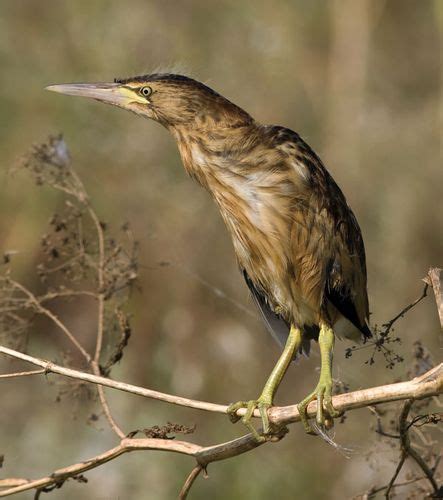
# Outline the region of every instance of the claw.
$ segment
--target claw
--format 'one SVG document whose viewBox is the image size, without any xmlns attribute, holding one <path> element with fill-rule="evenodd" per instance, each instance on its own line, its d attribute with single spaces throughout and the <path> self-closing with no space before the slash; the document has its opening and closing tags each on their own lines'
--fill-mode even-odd
<svg viewBox="0 0 443 500">
<path fill-rule="evenodd" d="M 307 412 L 308 405 L 313 401 L 317 399 L 317 408 L 316 421 L 319 426 L 329 429 L 333 426 L 333 419 L 338 417 L 342 414 L 334 408 L 332 402 L 332 382 L 326 381 L 327 382 L 320 381 L 315 390 L 309 395 L 298 405 L 301 421 L 307 433 L 315 435 L 316 433 L 310 424 Z"/>
<path fill-rule="evenodd" d="M 234 423 L 238 422 L 242 417 L 238 415 L 237 414 L 237 410 L 238 410 L 247 406 L 247 402 L 243 401 L 239 401 L 235 403 L 233 403 L 228 407 L 226 411 L 228 415 L 231 422 Z"/>
<path fill-rule="evenodd" d="M 270 434 L 270 425 L 267 411 L 273 404 L 266 399 L 261 397 L 258 400 L 240 401 L 232 404 L 228 407 L 227 412 L 232 423 L 235 423 L 241 419 L 243 423 L 253 435 L 257 442 L 264 442 Z M 261 435 L 252 424 L 251 422 L 255 408 L 258 409 L 262 420 L 263 429 Z M 243 417 L 237 416 L 237 410 L 242 408 L 246 408 L 246 412 Z"/>
</svg>

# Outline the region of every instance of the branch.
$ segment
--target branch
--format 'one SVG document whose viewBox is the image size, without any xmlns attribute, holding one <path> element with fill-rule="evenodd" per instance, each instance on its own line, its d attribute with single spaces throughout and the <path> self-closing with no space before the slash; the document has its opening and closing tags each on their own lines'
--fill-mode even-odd
<svg viewBox="0 0 443 500">
<path fill-rule="evenodd" d="M 389 499 L 391 490 L 394 486 L 394 484 L 407 458 L 410 457 L 414 460 L 421 469 L 430 483 L 434 491 L 437 493 L 439 488 L 434 478 L 434 473 L 428 466 L 425 461 L 416 450 L 412 447 L 408 433 L 409 427 L 407 419 L 413 403 L 413 400 L 407 400 L 404 405 L 401 414 L 399 422 L 399 427 L 401 446 L 401 453 L 400 460 L 396 468 L 395 472 L 386 489 L 385 498 Z"/>
<path fill-rule="evenodd" d="M 35 480 L 17 479 L 19 478 L 0 480 L 0 488 L 12 484 L 16 485 L 0 492 L 0 497 L 6 497 L 24 491 L 32 489 L 41 489 L 49 486 L 63 483 L 70 478 L 99 466 L 131 451 L 152 450 L 163 450 L 193 456 L 202 448 L 200 446 L 185 442 L 166 439 L 132 439 L 124 438 L 119 445 L 101 454 L 89 459 L 55 471 L 50 475 Z"/>
<path fill-rule="evenodd" d="M 204 469 L 201 465 L 196 465 L 192 470 L 188 477 L 187 478 L 179 494 L 179 500 L 186 500 L 186 499 L 191 488 L 195 480 L 198 476 Z"/>
<path fill-rule="evenodd" d="M 58 317 L 48 309 L 42 305 L 34 294 L 25 287 L 18 282 L 14 280 L 9 279 L 9 282 L 18 290 L 24 294 L 28 298 L 30 302 L 39 313 L 49 318 L 66 336 L 74 345 L 83 356 L 88 363 L 92 362 L 91 361 L 91 357 L 75 337 Z"/>
<path fill-rule="evenodd" d="M 431 268 L 429 271 L 427 276 L 424 281 L 432 286 L 434 293 L 441 327 L 443 331 L 443 300 L 442 273 L 442 269 L 436 268 Z"/>
<path fill-rule="evenodd" d="M 428 288 L 431 283 L 429 283 L 426 276 L 423 281 L 425 281 L 425 285 L 421 295 L 414 301 L 402 309 L 396 316 L 386 323 L 382 325 L 384 330 L 381 334 L 386 337 L 390 332 L 393 326 L 399 319 L 405 317 L 406 313 L 417 305 L 423 300 L 427 297 L 427 292 Z"/>
<path fill-rule="evenodd" d="M 337 395 L 333 399 L 334 407 L 339 411 L 346 411 L 376 404 L 408 399 L 419 399 L 438 395 L 443 392 L 443 362 L 424 374 L 409 381 L 386 385 Z M 95 375 L 85 372 L 64 367 L 48 361 L 33 357 L 0 345 L 0 353 L 19 359 L 44 368 L 44 373 L 56 373 L 67 377 L 100 385 L 141 396 L 191 408 L 220 413 L 226 413 L 228 406 L 190 399 L 161 392 Z M 300 421 L 300 416 L 296 405 L 282 407 L 274 407 L 269 410 L 269 417 L 271 422 L 277 425 Z M 316 402 L 312 401 L 308 408 L 308 416 L 316 415 Z M 237 411 L 237 415 L 241 416 L 246 413 L 246 409 L 242 408 Z M 257 409 L 254 413 L 254 417 L 261 417 Z"/>
<path fill-rule="evenodd" d="M 227 406 L 194 400 L 186 398 L 163 393 L 153 390 L 117 381 L 104 377 L 85 372 L 64 367 L 43 359 L 36 358 L 0 345 L 0 352 L 8 356 L 25 361 L 37 366 L 44 368 L 44 373 L 56 373 L 67 377 L 92 383 L 153 399 L 160 400 L 165 402 L 197 409 L 222 413 L 226 412 Z M 257 412 L 255 416 L 260 416 Z"/>
<path fill-rule="evenodd" d="M 26 482 L 0 492 L 0 497 L 35 488 L 41 488 L 53 485 L 114 459 L 126 452 L 138 450 L 161 450 L 186 454 L 195 458 L 198 466 L 204 469 L 212 462 L 223 460 L 245 453 L 263 444 L 256 441 L 251 433 L 231 441 L 206 447 L 182 441 L 172 441 L 168 439 L 122 439 L 120 445 L 102 454 L 83 462 L 55 471 L 52 475 L 33 481 L 18 479 L 14 481 L 26 481 Z M 419 399 L 438 395 L 443 392 L 443 362 L 421 376 L 408 381 L 333 396 L 333 405 L 339 411 L 348 411 L 376 404 L 408 399 Z M 9 356 L 29 362 L 45 369 L 45 373 L 55 373 L 75 379 L 105 386 L 126 392 L 183 406 L 225 414 L 228 406 L 188 399 L 117 381 L 64 367 L 0 346 L 0 352 Z M 269 410 L 270 421 L 279 428 L 301 420 L 296 404 L 285 407 L 274 407 Z M 308 416 L 316 416 L 316 401 L 308 406 Z M 191 483 L 198 475 L 195 468 L 185 484 Z M 243 415 L 246 410 L 240 409 L 237 414 Z M 273 438 L 277 441 L 282 435 Z M 0 487 L 5 483 L 0 482 Z"/>
<path fill-rule="evenodd" d="M 26 371 L 4 374 L 0 374 L 0 379 L 14 378 L 19 377 L 30 376 L 35 375 L 42 374 L 46 373 L 44 369 L 37 369 L 39 370 Z"/>
</svg>

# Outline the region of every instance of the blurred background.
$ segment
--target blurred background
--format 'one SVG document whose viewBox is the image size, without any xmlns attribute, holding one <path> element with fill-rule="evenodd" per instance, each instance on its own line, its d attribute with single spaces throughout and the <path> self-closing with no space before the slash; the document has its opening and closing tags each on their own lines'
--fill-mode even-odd
<svg viewBox="0 0 443 500">
<path fill-rule="evenodd" d="M 52 212 L 61 204 L 63 195 L 38 186 L 25 176 L 11 177 L 6 173 L 17 157 L 51 133 L 63 132 L 76 167 L 102 219 L 117 228 L 128 220 L 140 245 L 140 287 L 131 297 L 134 333 L 113 377 L 157 390 L 203 400 L 225 403 L 257 396 L 280 351 L 265 330 L 236 266 L 233 250 L 222 221 L 209 195 L 185 175 L 174 141 L 162 127 L 106 105 L 44 92 L 46 84 L 106 80 L 173 68 L 199 79 L 247 110 L 259 121 L 287 126 L 297 131 L 319 154 L 343 190 L 360 223 L 366 244 L 372 324 L 383 324 L 422 292 L 421 280 L 430 266 L 442 266 L 443 52 L 443 2 L 415 0 L 295 0 L 253 1 L 89 0 L 2 0 L 0 7 L 0 251 L 18 250 L 13 264 L 13 275 L 34 289 L 40 286 L 34 269 L 40 258 L 40 240 Z M 352 498 L 374 484 L 383 485 L 395 468 L 396 451 L 379 445 L 368 409 L 350 412 L 344 425 L 336 425 L 335 441 L 353 451 L 349 458 L 294 425 L 284 441 L 209 467 L 209 479 L 198 478 L 190 498 Z M 86 398 L 57 397 L 59 388 L 52 377 L 1 381 L 0 452 L 6 456 L 0 477 L 37 477 L 110 448 L 116 443 L 103 418 L 91 423 L 94 404 Z M 50 498 L 127 499 L 174 499 L 193 463 L 188 457 L 145 452 L 130 454 L 89 473 L 87 486 L 70 481 Z M 365 364 L 371 351 L 364 350 L 345 360 L 345 342 L 337 342 L 335 372 L 353 390 L 404 378 L 411 363 L 413 342 L 420 338 L 439 361 L 442 346 L 432 295 L 396 326 L 405 362 L 388 371 L 382 357 L 372 366 Z M 239 424 L 233 427 L 223 415 L 208 414 L 108 391 L 115 418 L 126 432 L 169 421 L 198 426 L 191 440 L 207 445 L 237 437 L 245 430 Z M 315 354 L 290 368 L 275 403 L 295 404 L 315 387 L 319 357 Z M 58 351 L 59 336 L 48 328 L 31 330 L 27 352 L 44 357 Z M 90 328 L 91 307 L 71 307 L 57 311 L 85 339 Z M 1 372 L 10 371 L 19 365 L 1 360 Z M 16 498 L 33 498 L 31 491 Z"/>
</svg>

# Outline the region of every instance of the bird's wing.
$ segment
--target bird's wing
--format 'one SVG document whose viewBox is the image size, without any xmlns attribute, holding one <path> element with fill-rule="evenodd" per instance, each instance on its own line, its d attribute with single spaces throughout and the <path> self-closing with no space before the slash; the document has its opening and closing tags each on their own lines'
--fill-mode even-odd
<svg viewBox="0 0 443 500">
<path fill-rule="evenodd" d="M 358 223 L 343 194 L 318 157 L 298 135 L 285 129 L 285 133 L 279 133 L 294 146 L 288 152 L 288 162 L 297 166 L 292 171 L 297 183 L 300 184 L 301 167 L 303 168 L 304 186 L 295 198 L 291 215 L 292 227 L 290 236 L 292 261 L 295 285 L 300 293 L 311 301 L 314 309 L 320 305 L 326 314 L 330 303 L 365 337 L 369 337 L 371 333 L 367 325 L 369 314 L 367 292 L 367 281 L 364 244 Z"/>
<path fill-rule="evenodd" d="M 359 330 L 365 338 L 371 337 L 371 332 L 367 324 L 369 317 L 369 309 L 367 291 L 367 282 L 365 252 L 364 245 L 360 229 L 353 213 L 350 208 L 346 205 L 334 220 L 334 232 L 331 238 L 332 247 L 336 250 L 329 260 L 326 272 L 327 280 L 325 290 L 325 298 L 348 320 Z"/>
</svg>

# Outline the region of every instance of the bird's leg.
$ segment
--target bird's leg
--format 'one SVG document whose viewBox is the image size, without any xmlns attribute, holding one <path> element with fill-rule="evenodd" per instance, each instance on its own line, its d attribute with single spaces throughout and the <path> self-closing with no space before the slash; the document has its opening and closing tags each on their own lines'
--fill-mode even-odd
<svg viewBox="0 0 443 500">
<path fill-rule="evenodd" d="M 320 326 L 319 338 L 318 340 L 321 356 L 321 368 L 319 381 L 315 390 L 302 401 L 298 406 L 298 408 L 303 425 L 307 433 L 316 434 L 313 430 L 308 420 L 307 409 L 310 402 L 317 399 L 317 410 L 316 421 L 319 426 L 327 428 L 330 423 L 330 418 L 338 417 L 341 414 L 332 406 L 332 364 L 334 341 L 334 333 L 331 327 L 323 323 Z M 327 414 L 329 418 L 325 418 L 325 409 Z"/>
<path fill-rule="evenodd" d="M 282 353 L 266 383 L 261 394 L 257 400 L 245 401 L 241 401 L 232 404 L 228 407 L 227 411 L 232 422 L 236 422 L 242 418 L 236 415 L 237 410 L 241 408 L 246 408 L 246 412 L 242 419 L 243 423 L 259 442 L 266 440 L 265 435 L 270 433 L 270 425 L 267 410 L 272 406 L 275 393 L 293 358 L 294 354 L 299 348 L 301 341 L 301 331 L 292 325 L 291 326 L 286 344 Z M 252 424 L 251 421 L 255 408 L 259 410 L 262 421 L 263 431 L 263 435 L 260 435 Z"/>
</svg>

